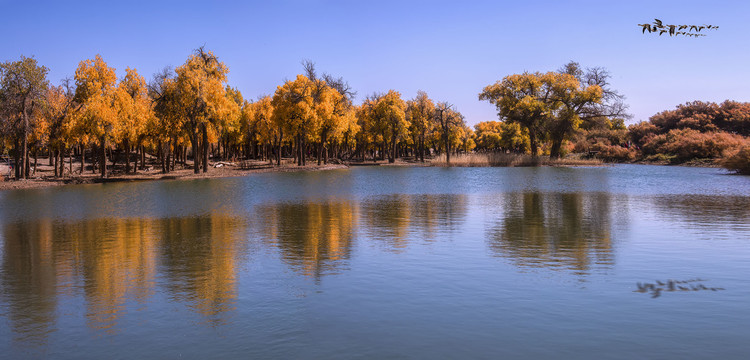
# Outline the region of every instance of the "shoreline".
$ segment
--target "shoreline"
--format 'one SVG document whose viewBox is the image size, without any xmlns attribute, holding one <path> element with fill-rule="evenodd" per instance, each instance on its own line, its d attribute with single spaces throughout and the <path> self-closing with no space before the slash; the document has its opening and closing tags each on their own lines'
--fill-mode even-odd
<svg viewBox="0 0 750 360">
<path fill-rule="evenodd" d="M 0 177 L 0 191 L 23 189 L 36 189 L 70 185 L 132 182 L 148 181 L 181 180 L 240 177 L 256 174 L 283 172 L 320 171 L 376 166 L 397 167 L 509 167 L 507 166 L 471 165 L 453 164 L 449 166 L 431 159 L 422 163 L 418 161 L 398 159 L 394 164 L 386 161 L 376 161 L 354 162 L 342 164 L 317 164 L 298 166 L 288 161 L 280 166 L 270 165 L 265 162 L 256 162 L 249 170 L 230 165 L 218 167 L 213 167 L 206 173 L 194 174 L 192 168 L 178 169 L 166 174 L 159 171 L 140 170 L 133 174 L 125 174 L 116 172 L 103 180 L 99 175 L 88 172 L 82 175 L 76 175 L 72 177 L 56 178 L 50 175 L 51 170 L 40 164 L 39 169 L 42 174 L 29 179 L 21 180 L 6 180 L 7 168 Z M 621 164 L 698 167 L 713 168 L 721 168 L 717 163 L 693 162 L 674 164 L 663 162 L 636 161 L 622 163 L 616 162 L 610 163 L 604 162 L 597 164 L 574 164 L 540 165 L 541 166 L 574 167 L 607 166 Z"/>
<path fill-rule="evenodd" d="M 106 178 L 102 178 L 97 174 L 89 172 L 82 175 L 74 175 L 73 177 L 55 178 L 44 171 L 43 175 L 38 175 L 30 179 L 14 180 L 4 180 L 0 177 L 0 191 L 9 190 L 46 188 L 69 185 L 115 183 L 149 181 L 178 180 L 186 180 L 212 178 L 225 178 L 246 176 L 254 174 L 277 172 L 322 171 L 350 168 L 344 164 L 330 164 L 297 166 L 292 164 L 283 164 L 279 167 L 266 165 L 248 169 L 244 169 L 234 166 L 224 166 L 217 168 L 212 167 L 207 173 L 194 174 L 192 168 L 177 169 L 169 173 L 162 173 L 161 170 L 152 172 L 140 170 L 133 174 L 125 174 L 115 173 Z"/>
</svg>

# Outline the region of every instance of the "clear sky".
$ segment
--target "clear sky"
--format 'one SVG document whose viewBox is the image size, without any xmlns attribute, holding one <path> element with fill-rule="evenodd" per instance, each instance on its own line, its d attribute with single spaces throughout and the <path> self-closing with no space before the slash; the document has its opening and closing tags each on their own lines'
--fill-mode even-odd
<svg viewBox="0 0 750 360">
<path fill-rule="evenodd" d="M 344 77 L 358 93 L 357 103 L 370 93 L 396 89 L 406 99 L 413 98 L 418 90 L 425 90 L 432 99 L 453 103 L 470 124 L 497 119 L 494 106 L 476 99 L 483 87 L 514 73 L 555 70 L 572 59 L 585 67 L 601 66 L 612 72 L 611 86 L 625 95 L 635 122 L 688 101 L 699 100 L 720 102 L 726 99 L 750 102 L 750 2 L 746 1 L 537 1 L 283 1 L 48 1 L 0 1 L 1 23 L 0 61 L 17 60 L 21 55 L 32 56 L 50 69 L 49 78 L 54 85 L 66 77 L 72 77 L 79 62 L 99 54 L 123 77 L 126 67 L 134 67 L 148 80 L 164 66 L 180 66 L 199 45 L 213 51 L 230 69 L 229 84 L 239 89 L 247 99 L 273 93 L 278 85 L 302 71 L 301 60 L 311 59 L 320 71 Z M 670 24 L 713 24 L 721 27 L 701 38 L 643 35 L 637 24 L 652 21 L 654 17 Z"/>
</svg>

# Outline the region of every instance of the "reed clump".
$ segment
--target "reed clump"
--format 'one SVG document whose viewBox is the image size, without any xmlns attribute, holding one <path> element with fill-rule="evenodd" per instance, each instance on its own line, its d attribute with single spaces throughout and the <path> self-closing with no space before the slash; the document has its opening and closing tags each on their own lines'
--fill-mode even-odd
<svg viewBox="0 0 750 360">
<path fill-rule="evenodd" d="M 588 159 L 580 157 L 568 157 L 557 159 L 551 159 L 546 156 L 540 156 L 536 157 L 526 154 L 504 153 L 470 153 L 466 154 L 456 154 L 451 156 L 450 161 L 450 165 L 447 161 L 445 154 L 441 154 L 433 159 L 432 165 L 437 166 L 468 167 L 506 167 L 551 166 L 595 166 L 602 165 L 603 161 L 599 159 Z"/>
</svg>

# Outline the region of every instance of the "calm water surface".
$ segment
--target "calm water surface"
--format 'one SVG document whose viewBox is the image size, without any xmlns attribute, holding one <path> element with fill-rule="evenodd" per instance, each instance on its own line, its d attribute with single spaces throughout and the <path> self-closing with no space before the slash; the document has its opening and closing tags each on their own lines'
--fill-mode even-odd
<svg viewBox="0 0 750 360">
<path fill-rule="evenodd" d="M 241 178 L 93 185 L 0 192 L 0 358 L 26 358 L 317 358 L 321 359 L 394 358 L 618 358 L 664 358 L 747 359 L 750 352 L 750 177 L 734 176 L 717 169 L 624 165 L 598 168 L 362 168 L 310 173 L 262 174 Z M 661 291 L 636 292 L 638 282 L 655 284 Z M 691 281 L 669 288 L 668 279 Z"/>
</svg>

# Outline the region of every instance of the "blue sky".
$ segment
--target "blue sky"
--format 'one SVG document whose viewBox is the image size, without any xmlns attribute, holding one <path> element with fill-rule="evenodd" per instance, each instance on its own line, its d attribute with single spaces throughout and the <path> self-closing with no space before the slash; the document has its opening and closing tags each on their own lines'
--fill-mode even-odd
<svg viewBox="0 0 750 360">
<path fill-rule="evenodd" d="M 195 48 L 204 45 L 230 67 L 229 84 L 241 90 L 246 99 L 273 93 L 279 84 L 301 72 L 301 60 L 312 59 L 321 71 L 344 77 L 358 93 L 357 102 L 372 93 L 396 89 L 406 99 L 415 97 L 417 90 L 425 90 L 432 99 L 453 103 L 470 124 L 497 119 L 493 105 L 476 100 L 481 89 L 505 76 L 526 71 L 552 71 L 573 59 L 585 67 L 599 66 L 610 70 L 612 87 L 625 95 L 635 122 L 688 101 L 699 100 L 720 102 L 726 99 L 750 102 L 750 30 L 748 26 L 750 1 L 633 1 L 613 3 L 602 1 L 264 1 L 257 2 L 213 1 L 49 1 L 0 1 L 4 21 L 0 22 L 0 61 L 19 59 L 20 55 L 32 56 L 50 69 L 49 78 L 55 84 L 65 77 L 72 77 L 79 62 L 99 54 L 123 76 L 126 67 L 134 67 L 148 79 L 164 66 L 180 66 Z M 651 22 L 655 17 L 671 24 L 713 24 L 721 27 L 701 38 L 642 35 L 638 23 Z"/>
</svg>

